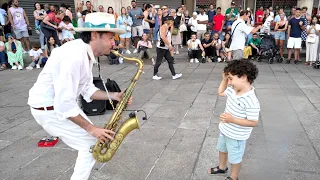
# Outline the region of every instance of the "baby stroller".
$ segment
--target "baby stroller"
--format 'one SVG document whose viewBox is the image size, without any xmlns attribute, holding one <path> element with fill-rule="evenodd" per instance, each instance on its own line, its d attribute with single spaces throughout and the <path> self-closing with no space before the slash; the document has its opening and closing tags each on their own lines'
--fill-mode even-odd
<svg viewBox="0 0 320 180">
<path fill-rule="evenodd" d="M 274 36 L 272 34 L 264 33 L 260 33 L 261 43 L 259 50 L 260 50 L 260 54 L 257 58 L 258 62 L 262 62 L 262 58 L 268 58 L 269 65 L 270 64 L 271 64 L 275 61 L 279 62 L 277 63 L 282 63 L 283 59 L 280 55 L 279 47 L 276 45 Z"/>
</svg>

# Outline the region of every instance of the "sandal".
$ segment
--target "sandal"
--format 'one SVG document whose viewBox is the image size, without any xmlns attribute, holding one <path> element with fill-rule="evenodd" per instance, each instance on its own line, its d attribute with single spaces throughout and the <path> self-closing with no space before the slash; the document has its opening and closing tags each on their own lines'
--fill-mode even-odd
<svg viewBox="0 0 320 180">
<path fill-rule="evenodd" d="M 228 168 L 227 166 L 225 170 L 220 169 L 219 166 L 216 167 L 208 169 L 210 170 L 209 174 L 211 175 L 218 174 L 223 174 L 227 173 L 228 169 Z"/>
<path fill-rule="evenodd" d="M 228 177 L 224 180 L 234 180 L 230 177 Z M 239 180 L 238 177 L 237 180 Z"/>
</svg>

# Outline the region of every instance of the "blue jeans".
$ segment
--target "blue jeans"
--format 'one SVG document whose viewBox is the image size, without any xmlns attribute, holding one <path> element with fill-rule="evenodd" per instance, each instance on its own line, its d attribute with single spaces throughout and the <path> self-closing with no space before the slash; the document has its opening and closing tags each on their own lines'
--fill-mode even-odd
<svg viewBox="0 0 320 180">
<path fill-rule="evenodd" d="M 0 66 L 4 64 L 7 65 L 8 65 L 7 57 L 5 52 L 3 51 L 1 52 L 0 53 Z"/>
<path fill-rule="evenodd" d="M 43 57 L 41 60 L 41 64 L 45 65 L 48 59 L 47 57 Z"/>
</svg>

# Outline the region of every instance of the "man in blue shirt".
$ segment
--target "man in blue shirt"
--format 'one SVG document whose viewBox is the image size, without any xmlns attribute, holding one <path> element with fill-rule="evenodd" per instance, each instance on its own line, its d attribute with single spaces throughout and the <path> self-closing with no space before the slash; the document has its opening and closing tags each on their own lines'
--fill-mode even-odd
<svg viewBox="0 0 320 180">
<path fill-rule="evenodd" d="M 294 49 L 294 63 L 296 64 L 300 62 L 300 53 L 301 45 L 302 41 L 301 36 L 302 31 L 305 29 L 305 25 L 306 25 L 303 18 L 301 18 L 300 13 L 301 15 L 300 8 L 297 8 L 295 13 L 295 17 L 291 18 L 288 25 L 288 41 L 287 45 L 288 51 L 288 58 L 287 63 L 289 64 L 291 60 L 291 54 L 293 47 Z"/>
<path fill-rule="evenodd" d="M 129 12 L 129 16 L 132 18 L 133 24 L 131 27 L 131 30 L 132 36 L 134 39 L 134 46 L 135 48 L 137 47 L 138 40 L 140 40 L 142 36 L 143 32 L 143 30 L 142 21 L 144 17 L 143 12 L 141 8 L 136 7 L 136 1 L 134 0 L 132 1 L 131 2 L 132 8 Z M 134 51 L 133 53 L 136 53 L 137 51 L 137 49 L 136 49 Z"/>
<path fill-rule="evenodd" d="M 211 31 L 213 24 L 213 18 L 216 14 L 216 11 L 214 9 L 213 3 L 212 5 L 211 3 L 207 13 L 208 17 L 208 23 L 211 28 L 210 29 Z"/>
</svg>

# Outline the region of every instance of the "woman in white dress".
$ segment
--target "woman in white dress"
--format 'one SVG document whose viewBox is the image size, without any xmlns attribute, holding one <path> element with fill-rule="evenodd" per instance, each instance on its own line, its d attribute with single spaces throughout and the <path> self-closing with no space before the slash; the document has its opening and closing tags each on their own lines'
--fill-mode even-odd
<svg viewBox="0 0 320 180">
<path fill-rule="evenodd" d="M 174 28 L 172 32 L 172 43 L 174 46 L 176 55 L 177 54 L 179 54 L 179 46 L 181 43 L 181 37 L 179 28 L 181 24 L 182 20 L 182 14 L 177 15 L 175 9 L 171 9 L 170 17 L 171 16 L 173 16 L 174 20 Z"/>
<path fill-rule="evenodd" d="M 82 15 L 83 7 L 83 5 L 80 1 L 77 5 L 77 19 L 78 17 L 77 22 L 77 27 L 84 27 L 84 23 Z"/>
<path fill-rule="evenodd" d="M 319 36 L 320 24 L 319 26 L 317 17 L 313 17 L 312 20 L 312 22 L 307 27 L 307 31 L 306 50 L 306 62 L 305 64 L 309 66 L 313 66 L 311 65 L 316 61 L 317 57 L 318 46 L 319 42 Z"/>
</svg>

